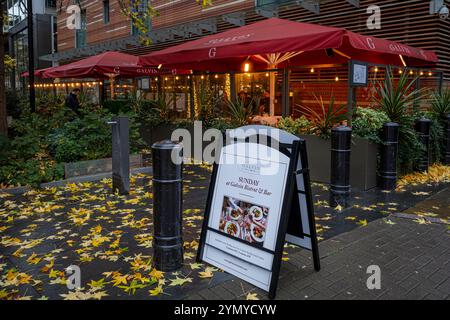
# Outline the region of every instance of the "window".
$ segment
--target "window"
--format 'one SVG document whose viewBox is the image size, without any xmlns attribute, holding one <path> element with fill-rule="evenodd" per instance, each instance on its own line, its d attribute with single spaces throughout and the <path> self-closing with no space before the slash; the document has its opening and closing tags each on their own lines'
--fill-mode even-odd
<svg viewBox="0 0 450 320">
<path fill-rule="evenodd" d="M 56 4 L 57 0 L 46 0 L 45 3 L 47 8 L 56 8 Z"/>
<path fill-rule="evenodd" d="M 81 28 L 78 30 L 76 30 L 76 48 L 79 48 L 84 47 L 87 45 L 87 41 L 86 22 L 86 10 L 82 10 L 81 13 Z"/>
<path fill-rule="evenodd" d="M 108 24 L 110 21 L 110 5 L 109 0 L 104 0 L 103 3 L 103 18 L 104 24 Z"/>
<path fill-rule="evenodd" d="M 57 27 L 57 18 L 54 16 L 52 16 L 52 26 L 53 24 L 52 33 L 53 37 L 52 38 L 52 52 L 57 52 L 57 34 L 58 36 Z"/>
</svg>

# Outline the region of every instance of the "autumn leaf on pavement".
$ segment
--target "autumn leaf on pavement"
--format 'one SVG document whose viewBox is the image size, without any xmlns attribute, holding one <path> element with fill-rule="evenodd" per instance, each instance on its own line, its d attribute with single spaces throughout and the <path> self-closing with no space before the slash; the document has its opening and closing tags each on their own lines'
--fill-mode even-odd
<svg viewBox="0 0 450 320">
<path fill-rule="evenodd" d="M 163 293 L 163 289 L 162 286 L 157 286 L 156 288 L 149 290 L 150 295 L 152 296 L 156 296 Z"/>
<path fill-rule="evenodd" d="M 391 225 L 395 225 L 396 223 L 388 219 L 386 219 L 385 222 L 386 224 Z"/>
<path fill-rule="evenodd" d="M 92 288 L 103 288 L 105 284 L 105 280 L 106 279 L 102 278 L 101 279 L 97 281 L 92 280 L 87 284 Z"/>
<path fill-rule="evenodd" d="M 200 263 L 190 263 L 190 266 L 192 270 L 199 269 L 201 268 L 202 264 Z"/>
<path fill-rule="evenodd" d="M 213 277 L 213 272 L 218 271 L 218 269 L 212 267 L 208 267 L 204 270 L 206 271 L 200 272 L 198 273 L 200 278 L 209 278 Z"/>
<path fill-rule="evenodd" d="M 41 272 L 46 273 L 50 270 L 52 270 L 52 269 L 54 265 L 54 259 L 51 259 L 50 262 L 43 267 L 41 268 Z"/>
<path fill-rule="evenodd" d="M 367 226 L 368 224 L 367 220 L 365 218 L 364 220 L 360 220 L 356 223 L 359 225 L 363 227 Z"/>
<path fill-rule="evenodd" d="M 31 264 L 37 264 L 43 259 L 38 257 L 37 258 L 37 254 L 33 252 L 31 256 L 27 259 L 27 262 Z"/>
<path fill-rule="evenodd" d="M 119 274 L 113 277 L 113 285 L 115 286 L 117 286 L 121 284 L 127 285 L 127 281 L 128 275 L 121 275 Z"/>
<path fill-rule="evenodd" d="M 160 279 L 164 277 L 164 272 L 159 271 L 155 268 L 154 267 L 152 271 L 151 271 L 149 275 L 153 278 L 158 279 Z"/>
<path fill-rule="evenodd" d="M 177 276 L 175 279 L 169 279 L 171 280 L 171 284 L 170 282 L 169 286 L 181 286 L 186 283 L 189 282 L 191 283 L 192 282 L 192 278 L 181 278 Z"/>
<path fill-rule="evenodd" d="M 98 291 L 94 293 L 90 296 L 95 299 L 100 300 L 104 297 L 108 296 L 107 292 L 105 291 Z"/>
<path fill-rule="evenodd" d="M 246 297 L 246 300 L 259 300 L 258 296 L 257 298 L 257 293 L 248 293 Z"/>
<path fill-rule="evenodd" d="M 430 224 L 432 223 L 424 218 L 416 218 L 418 219 L 414 219 L 413 221 L 419 224 Z"/>
<path fill-rule="evenodd" d="M 413 192 L 412 194 L 416 196 L 427 195 L 428 195 L 431 193 L 429 192 L 417 191 L 419 192 Z"/>
</svg>

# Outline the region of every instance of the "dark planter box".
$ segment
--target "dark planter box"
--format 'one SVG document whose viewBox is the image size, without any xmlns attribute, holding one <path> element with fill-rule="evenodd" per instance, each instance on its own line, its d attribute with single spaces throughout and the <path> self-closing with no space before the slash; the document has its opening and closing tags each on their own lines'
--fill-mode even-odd
<svg viewBox="0 0 450 320">
<path fill-rule="evenodd" d="M 103 159 L 91 160 L 68 163 L 64 163 L 65 179 L 80 176 L 91 175 L 109 172 L 113 171 L 112 170 L 112 158 L 105 158 Z M 133 155 L 130 155 L 130 168 L 135 168 L 142 167 L 143 163 L 143 158 L 141 154 L 137 154 Z"/>
<path fill-rule="evenodd" d="M 367 139 L 357 138 L 352 138 L 351 166 L 350 181 L 353 188 L 364 190 L 368 190 L 377 186 L 377 160 L 378 146 Z M 306 140 L 309 161 L 311 181 L 324 183 L 330 183 L 331 148 L 330 141 L 313 135 L 300 135 L 300 137 Z M 173 131 L 179 127 L 172 124 L 163 124 L 155 127 L 151 127 L 145 126 L 141 127 L 141 134 L 143 139 L 150 146 L 154 143 L 166 139 L 170 139 Z M 191 134 L 193 146 L 194 141 L 193 126 L 191 125 L 186 128 Z M 210 142 L 203 142 L 204 149 Z M 191 155 L 194 155 L 193 150 L 191 150 Z"/>
<path fill-rule="evenodd" d="M 167 139 L 171 139 L 172 134 L 174 130 L 179 129 L 187 129 L 191 136 L 191 154 L 193 159 L 194 157 L 194 128 L 193 124 L 181 127 L 173 124 L 162 124 L 155 127 L 143 126 L 141 128 L 141 135 L 142 139 L 146 142 L 149 147 L 156 142 Z M 211 143 L 210 141 L 202 141 L 202 154 L 205 147 Z M 203 126 L 203 130 L 202 135 L 205 131 L 205 128 Z M 196 160 L 202 161 L 202 159 L 194 159 Z M 200 138 L 203 139 L 203 136 Z"/>
<path fill-rule="evenodd" d="M 351 187 L 361 190 L 368 190 L 377 186 L 377 161 L 378 145 L 368 140 L 356 137 L 352 139 L 352 146 L 350 170 L 350 181 Z M 307 148 L 311 180 L 323 183 L 330 183 L 331 158 L 330 155 L 331 143 L 329 139 L 323 139 L 317 136 L 311 135 L 300 135 L 301 138 L 305 139 Z"/>
<path fill-rule="evenodd" d="M 153 127 L 152 127 L 145 125 L 141 126 L 140 130 L 141 136 L 148 146 L 150 146 L 156 142 L 161 141 L 166 139 L 170 139 L 173 131 L 174 130 L 178 128 L 176 125 L 170 124 L 160 124 L 160 125 Z"/>
</svg>

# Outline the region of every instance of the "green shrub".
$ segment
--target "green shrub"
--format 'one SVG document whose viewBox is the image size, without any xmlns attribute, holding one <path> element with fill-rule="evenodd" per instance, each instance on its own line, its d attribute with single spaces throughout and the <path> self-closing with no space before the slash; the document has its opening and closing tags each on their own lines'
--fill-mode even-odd
<svg viewBox="0 0 450 320">
<path fill-rule="evenodd" d="M 81 160 L 97 159 L 107 157 L 111 154 L 111 128 L 106 122 L 112 118 L 105 112 L 101 114 L 89 113 L 81 117 L 77 118 L 58 129 L 49 135 L 50 149 L 52 154 L 57 162 L 73 162 Z"/>
<path fill-rule="evenodd" d="M 20 114 L 22 110 L 21 109 L 21 99 L 22 101 L 20 94 L 15 90 L 6 90 L 5 94 L 6 100 L 7 114 L 12 117 L 17 118 Z"/>
<path fill-rule="evenodd" d="M 450 88 L 445 88 L 441 92 L 437 92 L 432 93 L 431 98 L 431 107 L 429 112 L 425 116 L 433 121 L 430 132 L 430 147 L 432 156 L 434 161 L 441 162 L 444 160 L 445 154 L 445 143 L 447 115 L 450 114 Z"/>
<path fill-rule="evenodd" d="M 278 128 L 286 131 L 290 133 L 295 135 L 300 134 L 309 134 L 311 129 L 311 124 L 309 120 L 304 116 L 302 116 L 294 120 L 292 117 L 284 117 L 279 120 L 278 124 Z"/>
<path fill-rule="evenodd" d="M 425 118 L 430 119 L 432 122 L 430 126 L 430 137 L 429 142 L 431 161 L 436 162 L 440 162 L 443 160 L 445 147 L 444 132 L 444 128 L 445 124 L 443 120 L 440 115 L 435 113 L 431 110 L 426 112 L 419 112 L 415 114 L 415 119 Z"/>
<path fill-rule="evenodd" d="M 417 133 L 414 128 L 415 117 L 410 116 L 408 120 L 404 120 L 404 124 L 400 125 L 399 132 L 399 143 L 398 147 L 399 163 L 402 172 L 406 173 L 412 170 L 414 164 L 418 162 L 424 150 L 424 145 L 420 141 Z"/>
<path fill-rule="evenodd" d="M 111 128 L 106 122 L 112 119 L 113 115 L 100 108 L 90 105 L 85 105 L 80 111 L 80 116 L 75 115 L 70 109 L 66 108 L 60 97 L 42 97 L 37 105 L 37 111 L 33 113 L 29 112 L 29 107 L 24 110 L 19 119 L 14 119 L 10 132 L 10 138 L 0 137 L 0 184 L 7 185 L 30 185 L 35 186 L 41 183 L 63 178 L 63 162 L 69 162 L 83 160 L 91 160 L 111 156 Z M 134 153 L 139 151 L 144 145 L 139 133 L 139 124 L 134 113 L 129 113 L 130 121 L 130 151 Z"/>
<path fill-rule="evenodd" d="M 155 127 L 161 124 L 166 123 L 170 123 L 172 119 L 171 118 L 171 107 L 173 103 L 173 98 L 161 95 L 158 99 L 154 100 L 146 101 L 135 100 L 133 104 L 136 113 L 140 121 L 147 126 L 151 127 Z"/>
<path fill-rule="evenodd" d="M 4 135 L 0 133 L 0 163 L 1 163 L 7 160 L 9 154 L 10 148 L 10 142 L 8 138 Z"/>
<path fill-rule="evenodd" d="M 96 113 L 92 112 L 85 112 L 81 117 L 77 118 L 58 129 L 49 135 L 50 150 L 52 154 L 57 162 L 71 162 L 96 159 L 110 157 L 112 150 L 112 131 L 111 126 L 106 122 L 110 121 L 113 115 L 103 110 L 98 110 Z M 139 125 L 134 114 L 126 114 L 130 119 L 130 153 L 138 152 L 143 145 L 139 132 Z"/>
<path fill-rule="evenodd" d="M 107 110 L 111 113 L 116 115 L 130 112 L 132 107 L 130 101 L 116 100 L 104 100 L 102 104 L 103 108 Z"/>
<path fill-rule="evenodd" d="M 353 134 L 359 137 L 367 139 L 372 141 L 376 143 L 381 143 L 380 132 L 384 124 L 390 121 L 389 117 L 382 111 L 368 108 L 357 107 L 352 124 Z"/>
<path fill-rule="evenodd" d="M 214 128 L 219 130 L 223 132 L 229 129 L 233 129 L 237 127 L 236 126 L 232 124 L 229 118 L 214 118 L 216 119 L 211 119 L 211 121 L 209 121 L 209 126 L 206 128 Z"/>
<path fill-rule="evenodd" d="M 64 169 L 63 165 L 50 160 L 34 159 L 29 159 L 24 161 L 12 162 L 0 168 L 0 181 L 4 182 L 9 185 L 29 185 L 35 187 L 42 183 L 50 181 L 62 179 L 64 176 Z"/>
</svg>

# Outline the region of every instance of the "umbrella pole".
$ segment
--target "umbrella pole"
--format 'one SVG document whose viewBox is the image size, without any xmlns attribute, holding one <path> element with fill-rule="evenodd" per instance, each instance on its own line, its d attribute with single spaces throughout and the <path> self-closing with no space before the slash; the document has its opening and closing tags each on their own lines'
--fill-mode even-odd
<svg viewBox="0 0 450 320">
<path fill-rule="evenodd" d="M 270 116 L 274 116 L 275 114 L 275 72 L 271 71 L 270 70 L 269 77 L 269 83 L 270 103 Z M 269 65 L 269 69 L 273 69 L 277 67 L 274 65 Z"/>
<path fill-rule="evenodd" d="M 110 86 L 111 96 L 111 100 L 114 100 L 114 77 L 110 77 Z"/>
</svg>

